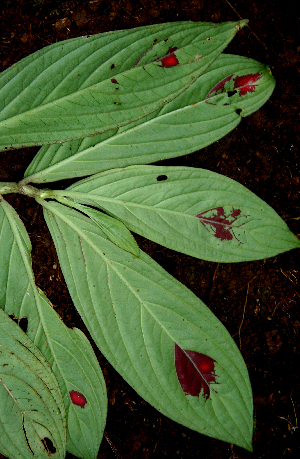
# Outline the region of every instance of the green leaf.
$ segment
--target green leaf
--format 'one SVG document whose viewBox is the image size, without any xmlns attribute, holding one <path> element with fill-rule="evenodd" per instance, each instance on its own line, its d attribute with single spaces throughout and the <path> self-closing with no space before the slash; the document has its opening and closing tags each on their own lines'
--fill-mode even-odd
<svg viewBox="0 0 300 459">
<path fill-rule="evenodd" d="M 45 182 L 93 174 L 108 169 L 127 166 L 133 164 L 144 164 L 168 158 L 184 155 L 203 148 L 221 138 L 237 126 L 243 117 L 249 115 L 260 108 L 270 96 L 275 86 L 275 82 L 268 68 L 254 60 L 238 56 L 221 54 L 198 79 L 195 83 L 170 103 L 165 105 L 158 113 L 137 123 L 129 124 L 108 136 L 107 134 L 74 141 L 60 145 L 43 146 L 25 172 L 26 181 Z M 253 86 L 244 86 L 244 95 L 234 89 L 236 79 L 246 75 L 259 75 L 258 79 Z M 211 92 L 214 87 L 229 76 L 231 80 L 224 83 L 223 94 Z M 223 105 L 216 99 L 222 95 L 223 99 Z M 229 97 L 228 93 L 233 95 Z"/>
<path fill-rule="evenodd" d="M 246 366 L 236 345 L 222 324 L 196 296 L 172 277 L 142 251 L 139 259 L 113 245 L 92 221 L 75 210 L 54 202 L 41 201 L 48 226 L 53 237 L 64 276 L 75 305 L 96 343 L 113 366 L 140 395 L 165 415 L 178 422 L 201 433 L 251 449 L 252 427 L 252 394 Z M 176 346 L 182 349 L 204 354 L 215 361 L 215 382 L 210 384 L 210 397 L 186 395 L 177 376 L 174 357 Z"/>
<path fill-rule="evenodd" d="M 122 221 L 131 230 L 167 247 L 202 259 L 219 262 L 234 262 L 263 259 L 300 246 L 300 241 L 289 229 L 287 225 L 271 207 L 242 185 L 224 176 L 207 170 L 183 167 L 132 166 L 124 169 L 117 169 L 101 173 L 76 183 L 64 191 L 55 192 L 81 202 L 99 207 Z"/>
<path fill-rule="evenodd" d="M 28 318 L 27 334 L 41 351 L 51 366 L 56 376 L 62 393 L 67 414 L 67 450 L 80 457 L 90 459 L 96 459 L 103 434 L 105 424 L 107 408 L 107 400 L 104 379 L 97 360 L 87 339 L 79 330 L 66 327 L 52 307 L 43 293 L 36 288 L 32 271 L 30 258 L 31 246 L 25 227 L 14 210 L 3 198 L 0 207 L 0 248 L 1 258 L 0 281 L 0 307 L 17 319 Z M 71 395 L 72 390 L 83 395 L 87 401 L 85 408 L 72 404 Z"/>
<path fill-rule="evenodd" d="M 4 107 L 0 115 L 0 149 L 5 149 L 59 142 L 101 133 L 140 119 L 157 110 L 175 98 L 197 79 L 230 42 L 238 30 L 248 22 L 246 21 L 219 24 L 211 24 L 188 22 L 182 22 L 145 27 L 140 30 L 135 28 L 135 33 L 130 30 L 115 34 L 111 33 L 88 38 L 82 37 L 71 43 L 56 44 L 38 52 L 28 59 L 19 64 L 19 73 L 14 66 L 11 71 L 4 72 L 1 93 L 3 101 L 10 97 L 11 85 L 17 86 L 12 102 Z M 112 43 L 119 40 L 122 49 L 129 47 L 124 57 L 119 47 L 112 59 Z M 124 59 L 129 52 L 136 57 L 123 69 Z M 174 56 L 174 62 L 164 64 L 165 55 Z M 103 72 L 95 70 L 95 55 L 97 55 L 98 67 L 103 65 Z M 67 85 L 71 78 L 79 80 L 77 84 Z M 129 43 L 122 37 L 130 35 Z M 19 78 L 26 73 L 25 81 Z M 115 76 L 110 70 L 116 69 Z"/>
<path fill-rule="evenodd" d="M 49 458 L 49 448 L 53 459 L 64 459 L 66 444 L 66 431 L 65 412 L 62 398 L 58 384 L 45 358 L 21 329 L 0 308 L 0 435 L 0 451 L 12 458 Z"/>
<path fill-rule="evenodd" d="M 139 248 L 133 236 L 123 223 L 116 219 L 108 215 L 86 206 L 81 205 L 73 201 L 68 200 L 65 198 L 58 198 L 57 200 L 63 204 L 67 205 L 72 208 L 75 208 L 83 213 L 89 217 L 95 224 L 101 228 L 101 229 L 111 242 L 112 242 L 122 249 L 131 253 L 137 257 L 139 257 Z"/>
</svg>

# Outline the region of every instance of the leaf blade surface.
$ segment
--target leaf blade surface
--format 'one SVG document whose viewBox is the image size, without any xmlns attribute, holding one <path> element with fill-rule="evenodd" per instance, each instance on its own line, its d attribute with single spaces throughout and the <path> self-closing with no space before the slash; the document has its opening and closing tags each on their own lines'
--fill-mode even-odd
<svg viewBox="0 0 300 459">
<path fill-rule="evenodd" d="M 105 426 L 107 407 L 107 399 L 104 379 L 100 368 L 91 346 L 83 333 L 76 329 L 70 329 L 65 326 L 43 293 L 35 286 L 30 257 L 31 247 L 28 235 L 23 224 L 14 210 L 3 198 L 0 204 L 0 250 L 1 254 L 0 287 L 0 307 L 7 313 L 20 320 L 25 317 L 28 321 L 27 334 L 43 354 L 51 366 L 56 376 L 60 386 L 67 414 L 68 431 L 67 442 L 67 450 L 80 457 L 88 459 L 96 459 Z M 86 396 L 87 404 L 83 409 L 73 403 L 71 395 L 72 390 Z"/>
<path fill-rule="evenodd" d="M 163 413 L 178 422 L 202 433 L 251 449 L 252 423 L 252 400 L 251 389 L 245 364 L 235 344 L 223 326 L 198 298 L 170 276 L 142 251 L 139 259 L 128 253 L 123 252 L 106 239 L 100 229 L 84 216 L 73 210 L 52 202 L 43 202 L 44 212 L 47 223 L 55 243 L 64 276 L 74 303 L 97 345 L 115 368 L 139 394 Z M 215 392 L 211 384 L 210 399 L 185 395 L 176 374 L 174 352 L 175 343 L 184 349 L 203 353 L 216 361 L 215 371 L 218 376 Z M 235 416 L 239 419 L 236 425 Z"/>
<path fill-rule="evenodd" d="M 222 137 L 238 125 L 242 118 L 260 108 L 270 96 L 274 88 L 275 82 L 267 67 L 253 60 L 238 56 L 221 54 L 194 83 L 173 101 L 166 105 L 158 112 L 149 118 L 145 118 L 138 123 L 128 124 L 111 135 L 107 135 L 85 139 L 81 143 L 77 140 L 60 146 L 56 145 L 43 146 L 25 172 L 28 181 L 40 182 L 53 181 L 65 178 L 76 177 L 93 174 L 102 170 L 127 166 L 131 164 L 144 164 L 172 157 L 180 156 L 201 149 Z M 237 79 L 238 75 L 255 74 L 259 76 L 254 92 L 225 98 L 231 88 L 223 88 L 223 105 L 215 99 L 221 95 L 214 95 L 213 88 L 230 75 L 232 80 Z"/>
<path fill-rule="evenodd" d="M 96 205 L 122 221 L 131 230 L 169 248 L 203 259 L 219 262 L 235 262 L 266 258 L 300 246 L 300 241 L 289 229 L 287 225 L 271 207 L 239 183 L 219 174 L 207 170 L 182 167 L 131 166 L 127 168 L 104 172 L 76 183 L 61 193 L 88 204 Z"/>
<path fill-rule="evenodd" d="M 241 21 L 236 23 L 210 24 L 209 26 L 190 22 L 161 27 L 164 31 L 152 46 L 159 47 L 155 60 L 151 49 L 141 61 L 137 61 L 131 68 L 115 75 L 110 72 L 112 66 L 122 68 L 117 57 L 117 62 L 107 66 L 107 55 L 99 56 L 106 61 L 105 71 L 100 73 L 98 81 L 90 86 L 86 86 L 84 78 L 89 80 L 89 71 L 83 70 L 84 79 L 79 75 L 80 83 L 70 85 L 75 90 L 72 94 L 64 80 L 63 62 L 59 62 L 57 86 L 48 83 L 47 77 L 54 80 L 52 60 L 60 56 L 61 50 L 70 47 L 68 43 L 47 48 L 51 56 L 48 73 L 46 59 L 47 49 L 37 53 L 36 57 L 39 64 L 38 71 L 34 66 L 34 57 L 20 64 L 24 71 L 27 61 L 33 74 L 40 73 L 42 80 L 28 76 L 33 80 L 29 90 L 39 93 L 42 89 L 43 99 L 34 98 L 34 107 L 24 111 L 22 102 L 24 82 L 20 82 L 21 98 L 17 94 L 10 107 L 2 110 L 0 126 L 0 148 L 5 149 L 67 141 L 101 133 L 140 119 L 154 112 L 179 95 L 199 76 L 222 51 L 246 21 Z M 169 67 L 163 64 L 162 57 L 170 51 L 170 44 L 175 51 L 178 65 Z M 78 45 L 82 52 L 76 55 L 81 64 L 92 50 L 82 45 L 82 40 L 74 40 L 72 44 Z M 3 96 L 10 90 L 10 82 L 6 81 L 10 74 L 8 70 L 4 75 Z M 75 77 L 74 68 L 71 70 L 66 66 L 66 78 Z M 138 41 L 132 45 L 141 53 L 142 44 Z M 11 77 L 14 84 L 20 76 L 16 76 L 14 67 Z M 173 47 L 171 43 L 175 36 L 179 44 Z M 100 47 L 103 39 L 100 35 L 97 43 Z M 153 36 L 151 27 L 145 31 L 150 33 L 153 42 Z M 112 40 L 117 35 L 104 35 Z M 170 41 L 170 28 L 174 33 Z M 135 33 L 127 31 L 131 38 Z M 97 39 L 91 38 L 94 46 Z M 29 96 L 25 90 L 27 102 Z M 69 55 L 68 62 L 72 68 Z M 149 37 L 144 40 L 149 43 Z M 50 99 L 47 92 L 48 86 Z M 71 55 L 75 51 L 71 49 Z"/>
<path fill-rule="evenodd" d="M 48 458 L 48 450 L 45 442 L 47 438 L 52 444 L 53 458 L 61 459 L 65 458 L 66 438 L 65 411 L 62 398 L 57 381 L 42 353 L 37 349 L 31 341 L 7 315 L 4 311 L 0 310 L 0 342 L 0 384 L 1 398 L 0 429 L 2 433 L 0 448 L 9 453 L 10 457 L 33 458 L 31 457 Z"/>
</svg>

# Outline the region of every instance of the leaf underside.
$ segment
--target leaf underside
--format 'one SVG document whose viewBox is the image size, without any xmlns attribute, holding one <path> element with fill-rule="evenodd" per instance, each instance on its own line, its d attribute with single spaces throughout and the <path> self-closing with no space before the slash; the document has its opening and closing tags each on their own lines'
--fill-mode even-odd
<svg viewBox="0 0 300 459">
<path fill-rule="evenodd" d="M 65 410 L 59 387 L 54 375 L 50 370 L 48 363 L 42 354 L 22 331 L 8 316 L 5 312 L 0 309 L 0 425 L 1 438 L 0 450 L 11 458 L 49 458 L 47 445 L 51 444 L 52 459 L 65 459 L 66 435 Z"/>
<path fill-rule="evenodd" d="M 65 326 L 43 293 L 36 288 L 32 271 L 30 255 L 31 249 L 30 240 L 23 224 L 14 210 L 3 198 L 0 204 L 0 249 L 2 266 L 0 272 L 0 308 L 20 322 L 27 320 L 27 334 L 44 355 L 56 375 L 62 394 L 67 416 L 67 451 L 85 459 L 96 459 L 103 434 L 106 419 L 107 403 L 106 388 L 101 370 L 90 344 L 82 332 L 76 328 L 70 329 Z M 81 393 L 86 398 L 87 403 L 84 409 L 73 403 L 71 395 L 72 390 Z"/>
<path fill-rule="evenodd" d="M 191 22 L 178 22 L 80 38 L 52 45 L 35 53 L 9 69 L 0 76 L 0 87 L 5 103 L 0 113 L 0 149 L 6 149 L 67 141 L 106 132 L 143 118 L 154 113 L 179 95 L 193 83 L 219 55 L 241 27 L 245 25 L 247 21 L 217 24 L 210 24 Z M 174 53 L 178 64 L 165 65 L 164 57 Z"/>
<path fill-rule="evenodd" d="M 240 445 L 251 450 L 252 424 L 252 395 L 246 366 L 234 342 L 226 330 L 204 304 L 187 289 L 169 275 L 142 251 L 138 259 L 131 254 L 122 250 L 110 242 L 95 224 L 85 216 L 56 202 L 42 202 L 46 221 L 54 240 L 64 277 L 75 305 L 99 349 L 123 377 L 142 397 L 170 418 L 188 427 L 210 436 Z M 214 362 L 215 381 L 209 381 L 209 397 L 188 395 L 183 389 L 176 372 L 174 350 L 175 344 L 184 350 L 205 355 Z"/>
<path fill-rule="evenodd" d="M 300 241 L 289 229 L 287 225 L 271 207 L 239 183 L 222 175 L 203 169 L 183 167 L 131 166 L 124 169 L 117 169 L 101 173 L 76 183 L 61 193 L 81 202 L 98 207 L 119 219 L 131 230 L 168 248 L 202 259 L 219 262 L 237 262 L 267 258 L 300 246 Z"/>
<path fill-rule="evenodd" d="M 72 141 L 59 145 L 43 146 L 25 172 L 28 181 L 43 182 L 59 180 L 64 178 L 79 177 L 92 174 L 108 169 L 136 164 L 145 164 L 164 159 L 184 155 L 205 147 L 219 139 L 236 127 L 243 117 L 249 115 L 260 108 L 270 96 L 274 88 L 275 82 L 268 68 L 254 60 L 238 56 L 221 54 L 197 80 L 179 96 L 160 110 L 137 122 L 131 123 L 117 130 L 108 132 L 100 135 Z M 253 86 L 242 86 L 244 93 L 236 93 L 229 97 L 230 89 L 234 89 L 236 79 L 235 75 L 246 75 L 260 75 Z M 230 74 L 232 82 L 228 82 L 215 93 L 211 93 L 212 88 Z M 245 88 L 252 88 L 251 92 L 246 92 Z"/>
</svg>

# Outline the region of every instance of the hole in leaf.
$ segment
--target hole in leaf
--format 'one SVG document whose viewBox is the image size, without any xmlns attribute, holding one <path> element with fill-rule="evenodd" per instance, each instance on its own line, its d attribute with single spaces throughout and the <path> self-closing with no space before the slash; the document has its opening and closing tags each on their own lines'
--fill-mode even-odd
<svg viewBox="0 0 300 459">
<path fill-rule="evenodd" d="M 8 314 L 11 319 L 19 325 L 23 332 L 24 331 L 26 333 L 28 329 L 28 321 L 27 317 L 22 317 L 19 319 L 12 313 L 10 314 Z"/>
<path fill-rule="evenodd" d="M 55 445 L 54 447 L 52 440 L 46 437 L 42 439 L 42 441 L 44 444 L 45 448 L 49 453 L 54 454 L 56 451 Z"/>
<path fill-rule="evenodd" d="M 207 399 L 210 394 L 210 383 L 216 383 L 215 364 L 216 361 L 207 355 L 193 351 L 185 350 L 181 348 L 175 343 L 175 367 L 178 380 L 185 394 L 193 396 L 199 396 L 201 392 L 203 397 Z"/>
<path fill-rule="evenodd" d="M 115 68 L 115 64 L 112 64 L 110 67 L 110 69 L 114 69 Z"/>
<path fill-rule="evenodd" d="M 168 179 L 169 178 L 165 175 L 161 175 L 157 176 L 156 180 L 159 181 L 164 181 Z"/>
<path fill-rule="evenodd" d="M 79 392 L 75 391 L 76 390 L 72 390 L 69 392 L 71 400 L 73 404 L 82 407 L 80 408 L 84 408 L 87 401 L 84 395 Z"/>
<path fill-rule="evenodd" d="M 236 94 L 238 92 L 235 90 L 231 91 L 228 91 L 228 96 L 230 97 Z"/>
<path fill-rule="evenodd" d="M 18 323 L 21 329 L 26 333 L 28 328 L 28 319 L 26 317 L 22 317 L 19 321 Z"/>
</svg>

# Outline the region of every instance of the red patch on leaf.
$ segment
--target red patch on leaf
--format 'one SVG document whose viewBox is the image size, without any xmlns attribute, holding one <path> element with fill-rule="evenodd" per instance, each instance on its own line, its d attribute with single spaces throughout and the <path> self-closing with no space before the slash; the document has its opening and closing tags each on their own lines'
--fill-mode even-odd
<svg viewBox="0 0 300 459">
<path fill-rule="evenodd" d="M 181 349 L 175 342 L 175 367 L 177 376 L 182 389 L 187 394 L 193 396 L 198 396 L 202 392 L 203 397 L 207 399 L 210 395 L 210 383 L 216 383 L 215 366 L 215 360 L 206 355 L 193 351 L 185 350 Z"/>
<path fill-rule="evenodd" d="M 224 90 L 225 84 L 227 82 L 231 80 L 233 76 L 233 74 L 230 75 L 222 80 L 213 87 L 209 92 L 206 97 L 206 99 L 213 93 L 217 93 L 219 91 Z"/>
<path fill-rule="evenodd" d="M 115 84 L 119 84 L 115 78 L 113 78 L 112 77 L 111 82 Z"/>
<path fill-rule="evenodd" d="M 173 67 L 179 65 L 179 61 L 173 51 L 172 53 L 167 55 L 161 59 L 157 60 L 162 64 L 159 66 L 167 68 Z M 173 49 L 177 49 L 175 48 L 170 48 L 170 50 Z"/>
<path fill-rule="evenodd" d="M 74 390 L 72 390 L 69 392 L 71 400 L 73 404 L 82 407 L 80 408 L 84 408 L 87 401 L 84 395 Z"/>
<path fill-rule="evenodd" d="M 260 73 L 256 74 L 251 74 L 240 76 L 236 76 L 234 80 L 234 89 L 238 89 L 239 91 L 239 95 L 242 96 L 248 93 L 251 93 L 255 91 L 256 85 L 255 83 L 257 82 L 261 75 Z"/>
<path fill-rule="evenodd" d="M 217 207 L 205 211 L 195 215 L 201 222 L 205 228 L 217 238 L 222 241 L 226 240 L 228 241 L 233 239 L 233 224 L 241 213 L 241 210 L 232 208 L 232 210 L 226 214 L 223 207 Z"/>
<path fill-rule="evenodd" d="M 236 76 L 234 79 L 234 73 L 228 76 L 216 84 L 209 92 L 206 97 L 207 100 L 212 94 L 216 95 L 218 93 L 226 92 L 225 88 L 225 84 L 233 79 L 234 84 L 232 90 L 234 91 L 238 91 L 240 97 L 250 93 L 254 92 L 256 88 L 257 82 L 261 76 L 260 72 L 258 74 L 249 74 L 241 76 Z M 230 93 L 230 90 L 226 91 Z"/>
</svg>

